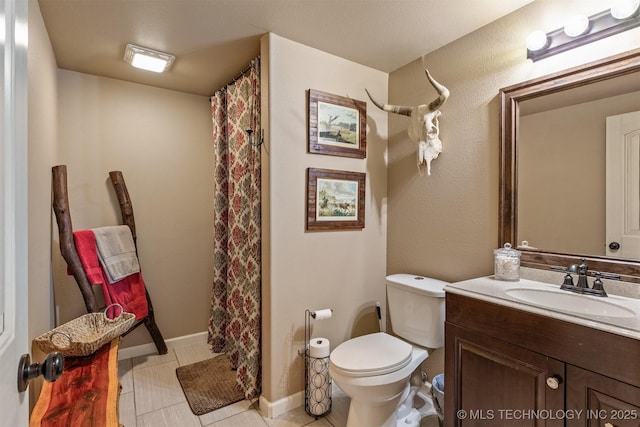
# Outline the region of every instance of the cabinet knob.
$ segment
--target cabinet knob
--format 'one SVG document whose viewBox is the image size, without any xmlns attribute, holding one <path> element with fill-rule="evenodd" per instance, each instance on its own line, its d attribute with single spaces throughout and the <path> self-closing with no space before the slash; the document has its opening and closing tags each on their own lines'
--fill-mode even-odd
<svg viewBox="0 0 640 427">
<path fill-rule="evenodd" d="M 552 375 L 554 376 L 549 377 L 546 379 L 546 383 L 548 387 L 554 390 L 558 389 L 560 384 L 562 383 L 562 379 L 558 376 L 556 375 Z"/>
</svg>

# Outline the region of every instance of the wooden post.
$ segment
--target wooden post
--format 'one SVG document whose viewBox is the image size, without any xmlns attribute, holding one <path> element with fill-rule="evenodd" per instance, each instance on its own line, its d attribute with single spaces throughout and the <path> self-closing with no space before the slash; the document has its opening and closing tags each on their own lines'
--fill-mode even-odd
<svg viewBox="0 0 640 427">
<path fill-rule="evenodd" d="M 59 242 L 61 253 L 76 281 L 80 289 L 88 312 L 97 312 L 98 309 L 92 287 L 87 278 L 78 255 L 73 238 L 73 229 L 70 214 L 67 187 L 67 172 L 65 164 L 52 167 L 53 210 L 54 210 L 59 231 Z"/>
<path fill-rule="evenodd" d="M 133 209 L 129 194 L 121 171 L 110 171 L 109 175 L 120 206 L 123 225 L 127 225 L 131 230 L 134 242 L 136 242 L 136 229 Z"/>
<path fill-rule="evenodd" d="M 137 240 L 134 215 L 131 200 L 121 171 L 110 171 L 109 175 L 120 206 L 123 224 L 130 227 L 133 238 L 135 244 Z M 154 309 L 150 298 L 148 290 L 145 285 L 146 296 L 148 307 L 148 315 L 144 320 L 144 324 L 151 336 L 157 348 L 159 354 L 166 354 L 168 351 L 165 341 L 155 321 Z M 137 243 L 136 250 L 137 252 Z"/>
</svg>

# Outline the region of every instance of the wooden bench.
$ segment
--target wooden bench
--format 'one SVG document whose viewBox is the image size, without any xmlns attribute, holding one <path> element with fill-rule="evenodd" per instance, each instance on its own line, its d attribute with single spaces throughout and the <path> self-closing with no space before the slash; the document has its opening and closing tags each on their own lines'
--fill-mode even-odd
<svg viewBox="0 0 640 427">
<path fill-rule="evenodd" d="M 120 338 L 116 338 L 102 347 L 92 355 L 84 357 L 65 357 L 64 370 L 61 376 L 54 382 L 44 382 L 40 395 L 33 410 L 30 421 L 30 427 L 84 427 L 88 426 L 105 427 L 119 427 L 118 412 L 118 405 L 120 390 L 117 359 Z"/>
</svg>

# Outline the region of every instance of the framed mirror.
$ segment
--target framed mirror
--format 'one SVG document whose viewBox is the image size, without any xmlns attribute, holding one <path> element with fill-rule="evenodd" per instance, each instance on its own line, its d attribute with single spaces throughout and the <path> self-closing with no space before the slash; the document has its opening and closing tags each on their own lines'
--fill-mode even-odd
<svg viewBox="0 0 640 427">
<path fill-rule="evenodd" d="M 501 89 L 499 223 L 499 244 L 508 242 L 522 251 L 521 266 L 560 270 L 585 258 L 591 272 L 599 271 L 614 279 L 640 283 L 640 246 L 636 248 L 622 241 L 626 253 L 619 249 L 622 243 L 608 233 L 614 220 L 630 209 L 628 205 L 636 205 L 629 215 L 631 219 L 616 221 L 640 242 L 640 198 L 640 135 L 636 134 L 621 144 L 629 155 L 622 163 L 610 153 L 613 144 L 607 142 L 618 117 L 635 110 L 640 114 L 640 48 L 621 54 Z M 635 194 L 635 200 L 618 206 L 606 199 L 613 194 L 612 187 L 626 187 L 627 193 Z M 628 178 L 608 178 L 607 173 L 630 170 Z M 607 160 L 615 166 L 607 166 Z M 629 120 L 637 121 L 635 115 Z M 572 122 L 578 126 L 569 127 Z"/>
</svg>

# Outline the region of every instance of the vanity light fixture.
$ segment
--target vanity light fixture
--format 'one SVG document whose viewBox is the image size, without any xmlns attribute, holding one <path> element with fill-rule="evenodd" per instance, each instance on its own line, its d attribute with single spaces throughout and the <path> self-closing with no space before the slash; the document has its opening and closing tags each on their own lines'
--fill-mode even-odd
<svg viewBox="0 0 640 427">
<path fill-rule="evenodd" d="M 535 31 L 528 36 L 526 41 L 527 47 L 527 58 L 534 61 L 563 52 L 576 47 L 640 26 L 640 0 L 616 0 L 610 9 L 588 17 L 578 16 L 571 18 L 564 27 L 545 34 L 541 31 Z"/>
<path fill-rule="evenodd" d="M 127 44 L 124 56 L 124 61 L 137 68 L 160 73 L 168 70 L 175 59 L 175 56 L 170 54 L 147 48 L 138 46 L 131 44 Z"/>
</svg>

